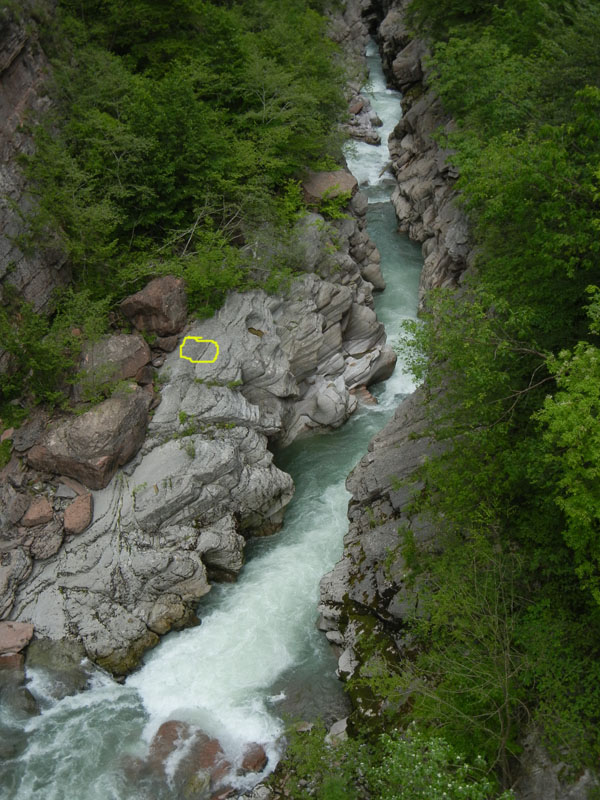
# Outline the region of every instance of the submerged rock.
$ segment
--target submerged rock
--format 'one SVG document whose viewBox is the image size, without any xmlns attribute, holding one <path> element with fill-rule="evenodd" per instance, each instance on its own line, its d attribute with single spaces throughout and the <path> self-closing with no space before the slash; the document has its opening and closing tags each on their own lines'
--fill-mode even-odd
<svg viewBox="0 0 600 800">
<path fill-rule="evenodd" d="M 170 787 L 175 787 L 186 800 L 208 800 L 230 772 L 232 768 L 218 740 L 210 737 L 200 730 L 183 721 L 169 720 L 161 725 L 151 742 L 149 754 L 145 767 L 168 783 Z M 228 796 L 231 787 L 226 787 L 224 796 Z M 145 770 L 142 764 L 141 771 Z"/>
<path fill-rule="evenodd" d="M 260 772 L 266 767 L 268 760 L 266 753 L 261 744 L 253 743 L 248 745 L 244 753 L 240 769 L 243 773 L 254 772 Z"/>
<path fill-rule="evenodd" d="M 26 658 L 26 665 L 28 670 L 35 670 L 43 673 L 45 680 L 45 689 L 54 699 L 59 700 L 67 696 L 73 695 L 87 688 L 92 673 L 90 669 L 90 662 L 85 660 L 85 651 L 81 643 L 68 639 L 58 642 L 45 639 L 35 639 L 28 648 Z"/>
</svg>

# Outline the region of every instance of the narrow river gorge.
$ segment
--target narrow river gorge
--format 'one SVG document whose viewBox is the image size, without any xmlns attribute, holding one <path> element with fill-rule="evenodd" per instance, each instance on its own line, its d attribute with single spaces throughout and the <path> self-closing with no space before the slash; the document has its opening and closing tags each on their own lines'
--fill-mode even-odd
<svg viewBox="0 0 600 800">
<path fill-rule="evenodd" d="M 22 722 L 4 718 L 17 741 L 26 739 L 27 745 L 20 755 L 6 762 L 2 784 L 3 796 L 23 800 L 108 800 L 174 797 L 170 790 L 131 780 L 126 767 L 147 753 L 149 743 L 164 720 L 183 720 L 219 740 L 231 764 L 239 763 L 249 742 L 263 743 L 269 757 L 266 773 L 273 769 L 278 761 L 285 718 L 311 719 L 327 708 L 329 715 L 345 716 L 346 702 L 342 685 L 335 677 L 336 660 L 323 634 L 315 628 L 319 580 L 341 556 L 348 500 L 345 478 L 402 399 L 415 388 L 399 360 L 393 377 L 372 389 L 378 404 L 362 406 L 341 429 L 309 436 L 276 453 L 276 464 L 292 476 L 296 489 L 281 531 L 273 537 L 256 539 L 247 550 L 248 561 L 236 583 L 217 585 L 200 607 L 201 625 L 168 635 L 146 658 L 142 667 L 121 685 L 99 671 L 93 675 L 91 689 L 56 701 L 49 677 L 40 671 L 29 671 L 29 686 L 43 712 Z M 386 328 L 388 340 L 393 346 L 401 336 L 402 322 L 416 316 L 422 258 L 419 246 L 397 232 L 397 221 L 390 197 L 396 182 L 386 168 L 389 158 L 386 142 L 401 113 L 399 94 L 387 88 L 376 47 L 372 42 L 367 52 L 370 82 L 364 93 L 383 122 L 380 146 L 350 141 L 346 154 L 348 166 L 368 198 L 367 229 L 379 249 L 387 289 L 376 297 L 376 313 Z M 166 772 L 175 770 L 177 759 L 172 756 Z M 228 781 L 244 789 L 244 777 Z"/>
</svg>

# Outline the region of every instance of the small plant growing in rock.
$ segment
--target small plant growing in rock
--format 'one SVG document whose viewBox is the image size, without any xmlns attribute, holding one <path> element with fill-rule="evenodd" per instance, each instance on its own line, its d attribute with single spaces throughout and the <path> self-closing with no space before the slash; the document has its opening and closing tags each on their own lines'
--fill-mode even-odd
<svg viewBox="0 0 600 800">
<path fill-rule="evenodd" d="M 326 191 L 320 201 L 319 206 L 319 212 L 328 219 L 347 219 L 349 216 L 346 210 L 351 198 L 351 192 L 342 192 L 337 194 L 333 194 L 337 187 L 333 187 Z"/>
<path fill-rule="evenodd" d="M 155 387 L 160 387 L 164 385 L 169 382 L 170 378 L 170 373 L 169 369 L 163 369 L 158 371 L 155 377 L 154 381 Z"/>
<path fill-rule="evenodd" d="M 10 439 L 6 439 L 5 441 L 0 444 L 0 469 L 3 469 L 8 463 L 10 461 L 12 448 L 12 443 Z"/>
<path fill-rule="evenodd" d="M 147 482 L 143 482 L 132 489 L 132 497 L 134 501 L 135 501 L 137 494 L 147 488 Z"/>
</svg>

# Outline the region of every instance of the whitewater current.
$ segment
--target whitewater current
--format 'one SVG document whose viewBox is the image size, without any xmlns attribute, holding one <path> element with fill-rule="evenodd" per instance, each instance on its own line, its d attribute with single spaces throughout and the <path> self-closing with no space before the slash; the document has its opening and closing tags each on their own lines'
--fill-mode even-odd
<svg viewBox="0 0 600 800">
<path fill-rule="evenodd" d="M 361 407 L 342 429 L 306 437 L 276 455 L 277 464 L 292 475 L 297 489 L 280 534 L 250 543 L 247 562 L 236 584 L 217 585 L 199 607 L 200 626 L 167 635 L 145 659 L 141 668 L 120 685 L 102 672 L 95 673 L 89 690 L 55 701 L 51 678 L 41 670 L 28 671 L 29 688 L 40 704 L 41 714 L 23 721 L 0 715 L 2 729 L 27 745 L 18 756 L 4 762 L 0 776 L 0 795 L 9 800 L 141 800 L 149 795 L 129 783 L 123 766 L 128 758 L 147 756 L 149 743 L 160 724 L 169 719 L 186 720 L 219 739 L 229 759 L 238 763 L 247 742 L 262 742 L 270 758 L 266 771 L 273 769 L 280 755 L 282 734 L 288 718 L 312 719 L 325 708 L 343 715 L 346 706 L 341 685 L 335 677 L 336 661 L 324 637 L 316 628 L 319 580 L 341 557 L 348 498 L 344 480 L 365 451 L 370 438 L 385 424 L 401 398 L 414 388 L 400 361 L 390 380 L 372 389 L 379 405 Z M 370 80 L 364 91 L 383 123 L 380 147 L 352 141 L 345 150 L 348 166 L 369 198 L 368 230 L 380 250 L 387 288 L 376 300 L 376 309 L 392 345 L 400 339 L 402 321 L 416 316 L 419 274 L 422 266 L 420 248 L 398 233 L 390 198 L 394 177 L 384 169 L 389 161 L 386 139 L 401 115 L 399 94 L 387 88 L 376 48 L 372 43 L 367 52 Z M 174 797 L 157 791 L 154 798 Z"/>
</svg>

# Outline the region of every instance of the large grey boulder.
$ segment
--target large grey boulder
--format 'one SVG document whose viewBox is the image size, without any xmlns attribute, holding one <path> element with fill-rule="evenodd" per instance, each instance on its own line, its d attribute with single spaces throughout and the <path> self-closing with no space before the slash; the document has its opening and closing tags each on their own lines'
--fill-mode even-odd
<svg viewBox="0 0 600 800">
<path fill-rule="evenodd" d="M 147 423 L 147 417 L 151 396 L 140 388 L 120 392 L 79 417 L 70 417 L 54 425 L 28 453 L 27 458 L 29 465 L 40 470 L 62 474 L 75 478 L 91 488 L 98 489 L 106 486 L 118 467 L 126 463 L 137 451 L 143 442 Z"/>
<path fill-rule="evenodd" d="M 394 76 L 397 87 L 402 91 L 404 91 L 416 83 L 420 82 L 423 78 L 422 60 L 427 52 L 427 47 L 421 40 L 413 39 L 396 57 L 392 64 L 392 72 Z"/>
</svg>

